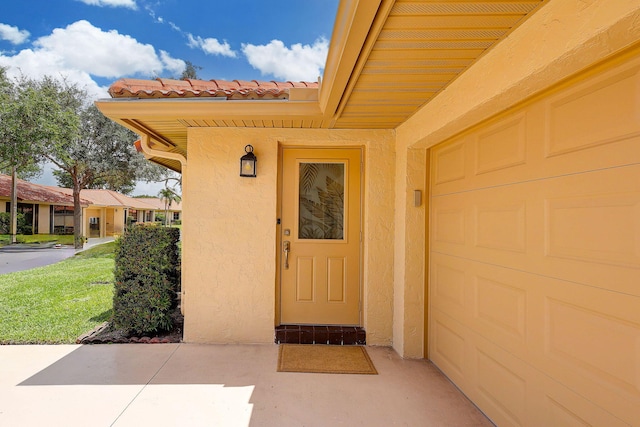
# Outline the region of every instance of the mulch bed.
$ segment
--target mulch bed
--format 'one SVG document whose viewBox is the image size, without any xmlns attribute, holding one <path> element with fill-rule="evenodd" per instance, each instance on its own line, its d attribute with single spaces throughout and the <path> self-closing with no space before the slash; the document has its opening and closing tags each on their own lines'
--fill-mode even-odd
<svg viewBox="0 0 640 427">
<path fill-rule="evenodd" d="M 115 328 L 111 323 L 107 322 L 100 325 L 93 330 L 83 335 L 76 340 L 76 344 L 111 344 L 134 343 L 154 344 L 159 343 L 180 343 L 182 340 L 182 335 L 184 319 L 178 308 L 172 313 L 173 327 L 170 331 L 163 331 L 151 334 L 140 336 L 129 334 L 125 331 Z"/>
</svg>

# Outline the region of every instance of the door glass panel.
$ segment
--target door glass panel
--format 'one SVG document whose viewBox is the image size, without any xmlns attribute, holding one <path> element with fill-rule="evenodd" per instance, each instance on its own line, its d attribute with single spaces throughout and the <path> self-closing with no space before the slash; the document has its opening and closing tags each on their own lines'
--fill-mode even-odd
<svg viewBox="0 0 640 427">
<path fill-rule="evenodd" d="M 299 221 L 298 238 L 303 239 L 339 240 L 344 237 L 344 205 L 345 167 L 344 163 L 300 163 L 299 174 Z"/>
</svg>

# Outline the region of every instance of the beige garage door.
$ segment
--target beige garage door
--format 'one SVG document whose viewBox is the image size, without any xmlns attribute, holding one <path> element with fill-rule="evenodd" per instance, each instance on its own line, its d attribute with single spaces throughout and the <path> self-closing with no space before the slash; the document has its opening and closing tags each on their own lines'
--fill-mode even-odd
<svg viewBox="0 0 640 427">
<path fill-rule="evenodd" d="M 605 426 L 640 425 L 640 59 L 621 60 L 568 84 L 516 110 L 432 149 L 431 170 L 429 357 L 499 426 Z"/>
</svg>

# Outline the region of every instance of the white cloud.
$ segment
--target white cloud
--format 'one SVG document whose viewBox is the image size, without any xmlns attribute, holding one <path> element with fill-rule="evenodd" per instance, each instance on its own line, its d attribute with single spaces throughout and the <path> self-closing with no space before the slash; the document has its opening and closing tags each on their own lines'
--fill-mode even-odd
<svg viewBox="0 0 640 427">
<path fill-rule="evenodd" d="M 132 9 L 137 10 L 137 5 L 135 0 L 77 0 L 88 5 L 94 6 L 105 7 L 105 6 L 112 7 L 123 7 Z"/>
<path fill-rule="evenodd" d="M 165 51 L 156 52 L 153 46 L 140 43 L 130 36 L 120 34 L 116 31 L 104 31 L 83 20 L 62 28 L 55 29 L 50 35 L 42 37 L 35 41 L 32 49 L 25 49 L 12 56 L 0 55 L 0 66 L 8 67 L 10 75 L 22 74 L 34 78 L 39 78 L 45 75 L 60 75 L 87 88 L 92 93 L 106 95 L 106 90 L 93 80 L 92 76 L 113 79 L 141 75 L 147 78 L 153 75 L 161 75 L 163 71 L 176 75 L 184 70 L 185 64 L 182 60 L 173 58 Z"/>
<path fill-rule="evenodd" d="M 181 74 L 185 70 L 186 66 L 186 62 L 180 59 L 172 58 L 166 51 L 162 50 L 160 52 L 160 58 L 162 62 L 164 69 L 175 75 Z"/>
<path fill-rule="evenodd" d="M 29 38 L 30 34 L 27 30 L 21 30 L 14 26 L 11 26 L 6 24 L 0 23 L 0 39 L 8 41 L 15 45 L 21 44 L 25 42 Z"/>
<path fill-rule="evenodd" d="M 231 49 L 229 43 L 225 41 L 221 43 L 215 38 L 206 38 L 204 39 L 198 36 L 195 37 L 191 34 L 187 34 L 188 39 L 189 41 L 188 45 L 189 47 L 202 49 L 205 53 L 213 55 L 220 55 L 230 57 L 237 57 L 237 53 Z"/>
<path fill-rule="evenodd" d="M 250 64 L 264 74 L 271 74 L 278 78 L 293 81 L 317 81 L 325 65 L 329 44 L 326 39 L 320 38 L 311 45 L 294 44 L 290 47 L 285 46 L 281 40 L 273 40 L 265 45 L 242 44 L 242 50 Z"/>
</svg>

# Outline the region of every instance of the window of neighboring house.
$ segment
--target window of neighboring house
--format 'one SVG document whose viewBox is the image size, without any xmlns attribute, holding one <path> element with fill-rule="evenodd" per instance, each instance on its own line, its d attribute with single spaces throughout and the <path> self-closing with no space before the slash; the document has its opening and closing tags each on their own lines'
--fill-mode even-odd
<svg viewBox="0 0 640 427">
<path fill-rule="evenodd" d="M 39 205 L 35 204 L 18 203 L 17 208 L 17 212 L 24 215 L 25 223 L 22 227 L 19 227 L 18 234 L 37 234 L 38 230 L 38 219 Z M 6 202 L 6 212 L 11 212 L 11 202 Z"/>
<path fill-rule="evenodd" d="M 180 219 L 180 212 L 173 212 L 173 218 L 171 218 L 175 221 Z"/>
<path fill-rule="evenodd" d="M 67 206 L 51 206 L 51 212 L 53 228 L 53 234 L 73 234 L 74 227 L 73 226 L 73 207 Z"/>
<path fill-rule="evenodd" d="M 145 222 L 151 222 L 152 220 L 152 216 L 153 212 L 151 211 L 146 211 L 145 218 Z"/>
<path fill-rule="evenodd" d="M 129 209 L 128 214 L 128 222 L 132 223 L 132 224 L 137 222 L 138 220 L 138 211 L 135 209 Z"/>
</svg>

